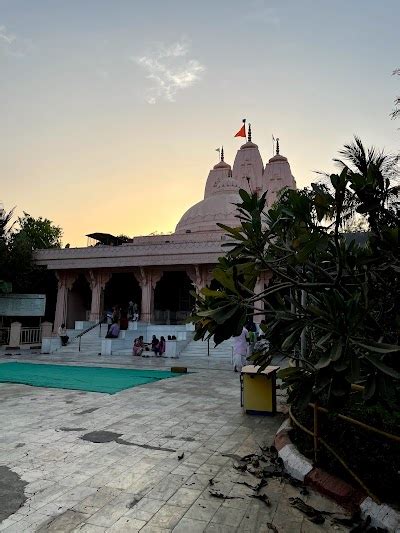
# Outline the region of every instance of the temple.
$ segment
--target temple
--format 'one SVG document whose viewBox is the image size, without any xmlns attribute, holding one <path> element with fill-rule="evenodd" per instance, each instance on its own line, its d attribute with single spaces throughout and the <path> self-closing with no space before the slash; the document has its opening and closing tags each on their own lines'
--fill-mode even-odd
<svg viewBox="0 0 400 533">
<path fill-rule="evenodd" d="M 276 147 L 276 154 L 264 165 L 258 146 L 251 139 L 251 128 L 249 124 L 248 139 L 238 150 L 232 167 L 225 161 L 223 148 L 220 154 L 220 160 L 209 172 L 205 187 L 204 198 L 186 211 L 179 221 L 173 234 L 135 237 L 128 243 L 101 244 L 80 248 L 38 250 L 36 254 L 36 263 L 54 271 L 57 279 L 57 291 L 54 321 L 54 332 L 63 321 L 71 330 L 77 321 L 93 323 L 99 321 L 106 311 L 116 305 L 127 307 L 129 301 L 137 302 L 140 310 L 140 320 L 147 323 L 168 324 L 178 324 L 183 322 L 191 311 L 194 303 L 190 291 L 201 289 L 212 282 L 212 271 L 219 257 L 224 253 L 221 246 L 225 238 L 223 230 L 216 226 L 218 222 L 233 226 L 237 224 L 235 204 L 241 201 L 238 192 L 241 188 L 260 194 L 267 190 L 267 201 L 270 206 L 276 199 L 278 192 L 284 188 L 297 188 L 287 158 L 279 154 L 279 140 Z M 268 274 L 258 282 L 262 286 L 268 283 Z"/>
</svg>

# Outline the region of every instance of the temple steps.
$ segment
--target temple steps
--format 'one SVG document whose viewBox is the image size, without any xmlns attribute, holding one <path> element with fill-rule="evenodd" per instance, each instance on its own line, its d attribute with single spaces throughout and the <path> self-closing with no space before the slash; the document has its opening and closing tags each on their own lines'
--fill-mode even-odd
<svg viewBox="0 0 400 533">
<path fill-rule="evenodd" d="M 189 357 L 208 357 L 208 341 L 191 341 L 182 352 L 182 356 Z M 231 360 L 232 356 L 232 351 L 233 343 L 231 339 L 225 341 L 216 347 L 214 347 L 213 341 L 210 341 L 209 357 L 216 358 L 221 359 L 219 358 L 227 359 Z"/>
<path fill-rule="evenodd" d="M 215 347 L 212 340 L 209 344 L 209 356 L 208 353 L 208 341 L 197 341 L 191 340 L 182 351 L 180 357 L 195 358 L 206 358 L 230 361 L 232 360 L 232 340 L 230 339 Z M 107 331 L 107 326 L 102 325 L 100 337 L 100 327 L 97 327 L 90 331 L 81 338 L 81 348 L 80 353 L 85 354 L 97 354 L 101 352 L 101 343 L 105 336 Z M 119 339 L 116 341 L 115 352 L 121 355 L 126 355 L 131 354 L 132 347 L 134 339 L 142 334 L 140 330 L 127 330 L 125 333 L 125 339 Z M 59 347 L 56 351 L 57 354 L 65 354 L 78 353 L 79 345 L 79 339 L 75 338 L 79 331 L 77 330 L 68 330 L 70 341 L 68 345 L 64 347 Z"/>
</svg>

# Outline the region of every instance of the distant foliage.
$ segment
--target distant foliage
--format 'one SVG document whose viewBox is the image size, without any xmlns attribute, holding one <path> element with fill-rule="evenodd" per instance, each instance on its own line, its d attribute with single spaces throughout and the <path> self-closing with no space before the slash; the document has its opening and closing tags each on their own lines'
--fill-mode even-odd
<svg viewBox="0 0 400 533">
<path fill-rule="evenodd" d="M 396 97 L 395 102 L 395 107 L 391 115 L 394 119 L 399 117 L 400 115 L 400 97 Z M 396 69 L 393 73 L 393 75 L 399 75 L 400 77 L 400 69 Z"/>
<path fill-rule="evenodd" d="M 40 283 L 42 276 L 42 270 L 36 267 L 33 262 L 33 251 L 42 248 L 60 248 L 61 244 L 62 231 L 60 227 L 54 225 L 50 220 L 41 217 L 35 218 L 24 212 L 23 216 L 12 222 L 13 210 L 0 217 L 0 292 L 32 292 Z"/>
<path fill-rule="evenodd" d="M 34 250 L 52 248 L 60 248 L 61 246 L 62 229 L 58 226 L 54 225 L 50 219 L 40 217 L 36 219 L 24 211 L 23 217 L 19 217 L 17 223 L 20 229 L 12 235 L 11 240 L 13 242 L 24 240 L 27 246 Z"/>
</svg>

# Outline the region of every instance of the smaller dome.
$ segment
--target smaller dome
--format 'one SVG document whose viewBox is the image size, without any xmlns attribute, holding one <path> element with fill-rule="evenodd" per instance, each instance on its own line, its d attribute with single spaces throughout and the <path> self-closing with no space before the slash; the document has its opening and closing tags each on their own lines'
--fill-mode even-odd
<svg viewBox="0 0 400 533">
<path fill-rule="evenodd" d="M 224 168 L 231 169 L 231 166 L 224 161 L 220 161 L 220 162 L 215 165 L 214 165 L 213 169 L 219 169 Z"/>
<path fill-rule="evenodd" d="M 240 147 L 241 151 L 242 149 L 251 148 L 258 148 L 258 145 L 257 145 L 251 141 L 248 141 Z"/>
<path fill-rule="evenodd" d="M 279 154 L 276 154 L 276 155 L 269 159 L 269 163 L 274 162 L 283 161 L 281 162 L 286 162 L 288 161 L 287 158 Z"/>
</svg>

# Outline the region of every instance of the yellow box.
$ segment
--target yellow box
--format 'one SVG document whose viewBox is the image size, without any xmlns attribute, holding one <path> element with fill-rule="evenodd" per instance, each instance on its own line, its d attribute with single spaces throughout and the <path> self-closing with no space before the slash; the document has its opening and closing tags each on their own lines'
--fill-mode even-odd
<svg viewBox="0 0 400 533">
<path fill-rule="evenodd" d="M 242 368 L 241 375 L 241 404 L 247 413 L 260 414 L 276 414 L 276 373 L 279 368 L 278 366 L 270 366 L 259 372 L 260 366 L 248 365 Z"/>
</svg>

